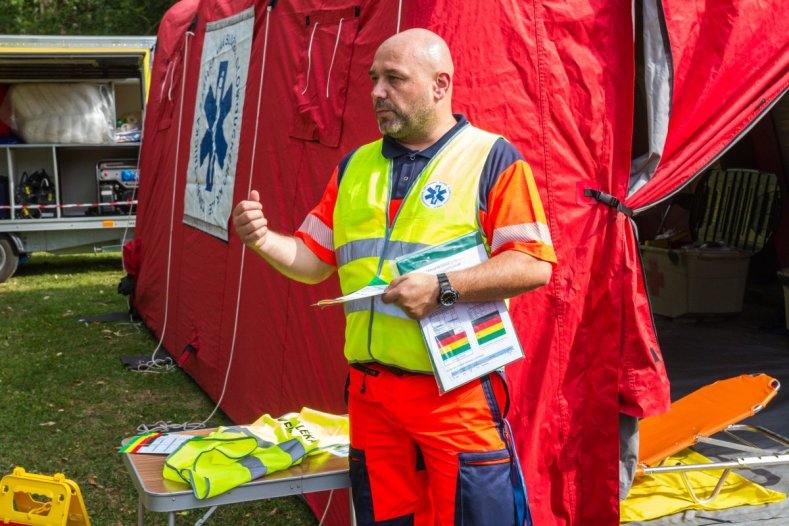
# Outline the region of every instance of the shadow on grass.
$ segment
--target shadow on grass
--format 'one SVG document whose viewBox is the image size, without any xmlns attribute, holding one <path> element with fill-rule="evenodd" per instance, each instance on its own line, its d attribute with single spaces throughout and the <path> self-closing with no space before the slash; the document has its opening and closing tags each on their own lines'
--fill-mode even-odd
<svg viewBox="0 0 789 526">
<path fill-rule="evenodd" d="M 17 269 L 15 276 L 36 276 L 48 274 L 77 274 L 98 271 L 114 271 L 123 272 L 120 254 L 48 255 L 35 255 Z"/>
</svg>

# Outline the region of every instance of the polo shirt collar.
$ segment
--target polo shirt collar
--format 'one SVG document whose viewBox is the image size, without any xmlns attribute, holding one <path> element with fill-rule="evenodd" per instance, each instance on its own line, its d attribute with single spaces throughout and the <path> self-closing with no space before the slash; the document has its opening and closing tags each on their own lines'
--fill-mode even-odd
<svg viewBox="0 0 789 526">
<path fill-rule="evenodd" d="M 389 136 L 383 136 L 382 154 L 386 159 L 391 159 L 405 155 L 412 155 L 414 154 L 427 159 L 430 159 L 462 128 L 469 123 L 467 119 L 463 114 L 453 114 L 458 122 L 437 141 L 427 148 L 421 151 L 410 150 Z"/>
</svg>

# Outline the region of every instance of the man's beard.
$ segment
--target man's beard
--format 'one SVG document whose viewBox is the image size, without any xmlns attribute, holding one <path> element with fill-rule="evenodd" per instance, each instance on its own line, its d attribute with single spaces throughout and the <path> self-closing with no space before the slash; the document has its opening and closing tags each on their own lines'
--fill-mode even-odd
<svg viewBox="0 0 789 526">
<path fill-rule="evenodd" d="M 398 109 L 386 101 L 380 100 L 375 102 L 375 110 L 387 110 L 391 112 L 390 116 L 385 119 L 377 117 L 378 126 L 381 133 L 395 139 L 403 139 L 425 136 L 433 119 L 433 109 L 426 103 L 422 101 L 412 107 L 411 111 L 406 111 Z"/>
</svg>

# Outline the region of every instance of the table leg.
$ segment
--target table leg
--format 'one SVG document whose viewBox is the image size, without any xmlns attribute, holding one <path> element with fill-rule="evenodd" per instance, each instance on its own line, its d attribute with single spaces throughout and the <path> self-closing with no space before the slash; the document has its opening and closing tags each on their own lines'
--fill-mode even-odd
<svg viewBox="0 0 789 526">
<path fill-rule="evenodd" d="M 175 512 L 169 512 L 168 515 L 168 526 L 175 526 Z"/>
<path fill-rule="evenodd" d="M 144 507 L 142 503 L 142 500 L 138 500 L 138 520 L 137 522 L 138 526 L 144 526 Z"/>
<path fill-rule="evenodd" d="M 213 506 L 196 522 L 194 526 L 202 526 L 216 510 L 217 510 L 218 506 Z"/>
<path fill-rule="evenodd" d="M 353 500 L 352 491 L 349 487 L 349 497 L 350 521 L 350 525 L 353 526 L 357 526 L 357 524 L 355 514 L 355 510 Z"/>
</svg>

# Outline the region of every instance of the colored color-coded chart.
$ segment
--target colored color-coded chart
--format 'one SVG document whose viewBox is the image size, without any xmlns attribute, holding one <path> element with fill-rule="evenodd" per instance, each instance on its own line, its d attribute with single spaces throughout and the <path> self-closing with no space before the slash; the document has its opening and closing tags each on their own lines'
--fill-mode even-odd
<svg viewBox="0 0 789 526">
<path fill-rule="evenodd" d="M 473 320 L 472 321 L 475 336 L 479 344 L 483 345 L 506 335 L 506 330 L 499 311 L 494 311 Z"/>
<path fill-rule="evenodd" d="M 177 449 L 185 442 L 196 437 L 191 435 L 179 434 L 165 434 L 154 432 L 133 437 L 120 448 L 119 453 L 152 454 L 169 454 Z"/>
<path fill-rule="evenodd" d="M 464 330 L 456 328 L 436 336 L 436 340 L 440 350 L 442 359 L 446 360 L 462 353 L 470 350 L 471 346 L 467 335 Z"/>
</svg>

